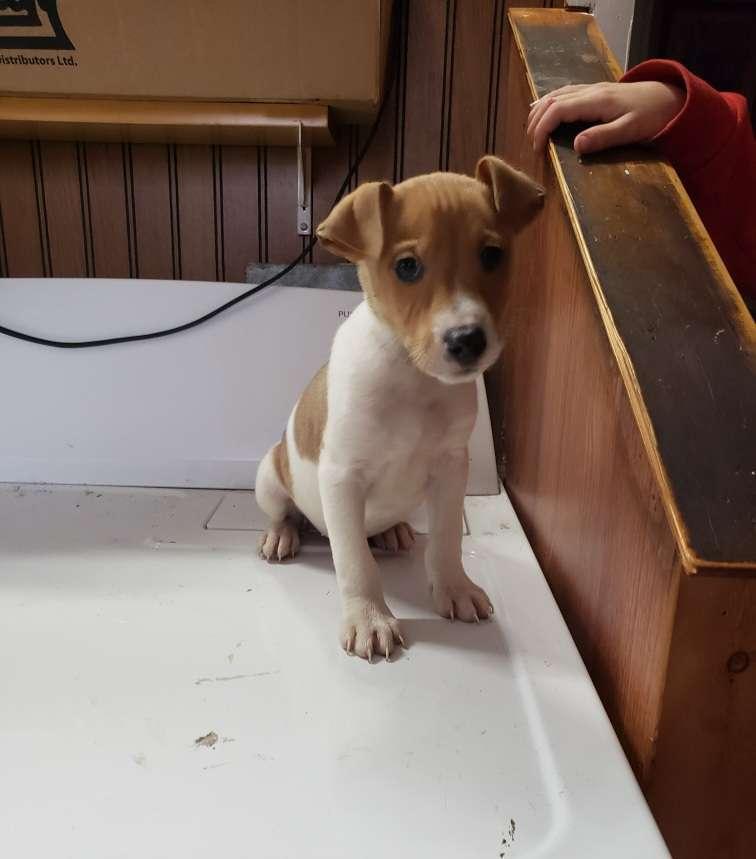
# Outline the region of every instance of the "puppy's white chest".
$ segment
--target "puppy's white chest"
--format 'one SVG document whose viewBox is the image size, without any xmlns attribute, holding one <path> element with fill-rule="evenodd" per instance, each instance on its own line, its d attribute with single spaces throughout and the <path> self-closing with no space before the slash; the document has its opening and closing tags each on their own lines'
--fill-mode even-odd
<svg viewBox="0 0 756 859">
<path fill-rule="evenodd" d="M 406 411 L 395 415 L 383 425 L 382 444 L 378 447 L 373 447 L 370 466 L 376 486 L 389 481 L 400 487 L 418 483 L 425 483 L 429 474 L 443 449 L 444 439 L 448 437 L 449 426 L 447 421 L 438 418 L 434 420 L 428 414 L 415 409 L 407 409 Z"/>
<path fill-rule="evenodd" d="M 474 416 L 464 398 L 455 398 L 455 402 L 432 401 L 428 402 L 396 402 L 387 413 L 376 415 L 377 426 L 381 428 L 374 436 L 366 470 L 368 486 L 366 505 L 367 528 L 381 529 L 409 516 L 425 500 L 431 479 L 443 466 L 444 457 L 449 451 L 466 445 Z"/>
</svg>

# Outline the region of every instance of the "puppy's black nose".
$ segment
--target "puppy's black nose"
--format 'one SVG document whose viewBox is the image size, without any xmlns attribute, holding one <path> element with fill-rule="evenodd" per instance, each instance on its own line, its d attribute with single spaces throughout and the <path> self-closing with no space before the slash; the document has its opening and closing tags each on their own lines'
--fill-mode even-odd
<svg viewBox="0 0 756 859">
<path fill-rule="evenodd" d="M 443 336 L 443 341 L 449 356 L 463 366 L 468 366 L 474 363 L 485 351 L 487 344 L 486 336 L 483 328 L 478 325 L 467 325 L 448 329 Z"/>
</svg>

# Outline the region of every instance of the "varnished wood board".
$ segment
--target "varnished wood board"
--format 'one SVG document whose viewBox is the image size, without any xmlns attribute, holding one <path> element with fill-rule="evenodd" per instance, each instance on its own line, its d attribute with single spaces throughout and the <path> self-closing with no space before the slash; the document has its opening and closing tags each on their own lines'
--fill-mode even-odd
<svg viewBox="0 0 756 859">
<path fill-rule="evenodd" d="M 551 138 L 550 157 L 587 269 L 601 316 L 618 365 L 687 571 L 739 571 L 756 570 L 756 442 L 756 327 L 673 169 L 646 149 L 632 147 L 580 160 L 573 148 L 575 128 L 563 127 Z M 534 99 L 568 83 L 593 83 L 617 78 L 619 70 L 591 16 L 559 10 L 520 10 L 509 13 L 515 38 L 525 63 Z"/>
<path fill-rule="evenodd" d="M 112 99 L 12 97 L 0 95 L 0 137 L 16 139 L 46 139 L 109 142 L 152 143 L 170 143 L 291 146 L 297 143 L 299 122 L 302 126 L 303 141 L 308 145 L 329 145 L 333 143 L 327 107 L 318 105 L 206 102 L 177 102 Z"/>
</svg>

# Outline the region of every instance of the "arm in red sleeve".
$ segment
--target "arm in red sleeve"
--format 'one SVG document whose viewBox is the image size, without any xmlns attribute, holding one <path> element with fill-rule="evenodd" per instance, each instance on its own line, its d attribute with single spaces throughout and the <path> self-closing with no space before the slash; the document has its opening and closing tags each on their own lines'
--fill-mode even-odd
<svg viewBox="0 0 756 859">
<path fill-rule="evenodd" d="M 630 70 L 621 80 L 628 82 L 654 80 L 678 86 L 686 92 L 686 101 L 680 112 L 652 141 L 676 169 L 733 279 L 743 293 L 756 298 L 756 141 L 752 131 L 746 100 L 739 94 L 718 92 L 679 63 L 662 60 L 650 60 Z"/>
</svg>

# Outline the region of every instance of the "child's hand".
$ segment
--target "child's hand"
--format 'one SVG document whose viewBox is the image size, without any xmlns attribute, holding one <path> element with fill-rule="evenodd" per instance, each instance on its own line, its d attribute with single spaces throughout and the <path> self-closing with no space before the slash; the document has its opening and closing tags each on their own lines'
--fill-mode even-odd
<svg viewBox="0 0 756 859">
<path fill-rule="evenodd" d="M 684 91 L 670 84 L 650 81 L 627 83 L 603 83 L 565 86 L 538 100 L 531 109 L 527 130 L 535 151 L 544 151 L 550 133 L 564 122 L 600 122 L 576 136 L 574 143 L 575 151 L 582 155 L 616 146 L 648 141 L 661 131 L 681 111 L 687 97 Z"/>
</svg>

